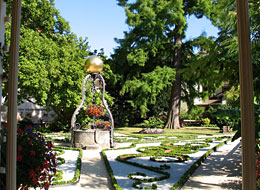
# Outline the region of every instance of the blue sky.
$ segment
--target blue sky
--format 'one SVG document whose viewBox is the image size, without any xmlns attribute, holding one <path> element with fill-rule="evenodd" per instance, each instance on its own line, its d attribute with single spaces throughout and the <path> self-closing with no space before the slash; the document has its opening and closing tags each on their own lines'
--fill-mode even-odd
<svg viewBox="0 0 260 190">
<path fill-rule="evenodd" d="M 123 8 L 117 5 L 117 0 L 55 0 L 55 7 L 59 10 L 61 15 L 65 20 L 69 22 L 72 32 L 76 34 L 79 37 L 87 37 L 92 52 L 95 49 L 99 50 L 104 47 L 105 54 L 109 56 L 117 45 L 113 38 L 123 38 L 124 36 L 123 32 L 128 30 L 128 27 L 125 23 L 126 18 L 125 13 Z M 188 39 L 198 36 L 204 31 L 206 31 L 208 36 L 212 35 L 216 36 L 218 31 L 215 27 L 214 28 L 206 18 L 198 19 L 191 17 L 188 21 L 188 27 L 186 35 Z"/>
</svg>

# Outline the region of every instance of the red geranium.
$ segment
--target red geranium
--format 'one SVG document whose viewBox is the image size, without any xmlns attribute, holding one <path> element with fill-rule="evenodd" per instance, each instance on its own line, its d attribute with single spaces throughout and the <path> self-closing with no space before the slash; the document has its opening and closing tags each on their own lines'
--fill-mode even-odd
<svg viewBox="0 0 260 190">
<path fill-rule="evenodd" d="M 111 125 L 110 121 L 96 121 L 96 126 L 101 129 L 107 130 L 110 129 Z"/>
<path fill-rule="evenodd" d="M 35 188 L 38 187 L 48 189 L 55 171 L 56 171 L 56 160 L 55 153 L 52 149 L 53 146 L 51 142 L 46 142 L 42 134 L 36 131 L 36 126 L 28 126 L 19 126 L 17 130 L 17 189 L 25 190 L 31 187 Z M 3 151 L 1 159 L 6 160 L 5 155 L 6 157 L 6 144 L 1 145 L 1 151 Z M 2 136 L 6 136 L 6 128 L 3 128 Z M 5 187 L 2 188 L 5 189 Z"/>
<path fill-rule="evenodd" d="M 94 116 L 99 117 L 104 115 L 104 109 L 102 105 L 100 103 L 99 105 L 95 104 L 90 104 L 92 105 L 88 105 L 86 109 L 86 114 L 90 116 Z"/>
<path fill-rule="evenodd" d="M 256 177 L 257 181 L 260 181 L 260 139 L 257 140 L 257 145 L 256 158 L 257 162 L 256 160 L 256 172 L 257 170 Z"/>
</svg>

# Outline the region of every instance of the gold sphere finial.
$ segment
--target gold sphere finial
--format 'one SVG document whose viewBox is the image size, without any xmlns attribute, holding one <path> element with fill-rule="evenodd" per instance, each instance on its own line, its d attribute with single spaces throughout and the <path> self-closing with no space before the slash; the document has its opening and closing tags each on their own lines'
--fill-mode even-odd
<svg viewBox="0 0 260 190">
<path fill-rule="evenodd" d="M 85 63 L 85 67 L 87 72 L 92 73 L 100 73 L 102 71 L 103 67 L 103 63 L 102 59 L 99 56 L 93 55 L 89 57 L 88 57 Z"/>
</svg>

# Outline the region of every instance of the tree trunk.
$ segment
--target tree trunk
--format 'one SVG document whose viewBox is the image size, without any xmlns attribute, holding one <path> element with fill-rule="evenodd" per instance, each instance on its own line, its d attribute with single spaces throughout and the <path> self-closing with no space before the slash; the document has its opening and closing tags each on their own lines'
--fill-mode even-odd
<svg viewBox="0 0 260 190">
<path fill-rule="evenodd" d="M 180 70 L 181 66 L 181 59 L 182 53 L 181 49 L 182 41 L 182 35 L 176 32 L 175 39 L 175 47 L 176 45 L 174 52 L 174 66 L 176 70 L 176 74 L 171 93 L 170 105 L 167 116 L 167 122 L 165 126 L 165 128 L 172 129 L 178 129 L 181 127 L 180 124 L 180 115 L 181 95 L 181 77 L 178 71 Z"/>
</svg>

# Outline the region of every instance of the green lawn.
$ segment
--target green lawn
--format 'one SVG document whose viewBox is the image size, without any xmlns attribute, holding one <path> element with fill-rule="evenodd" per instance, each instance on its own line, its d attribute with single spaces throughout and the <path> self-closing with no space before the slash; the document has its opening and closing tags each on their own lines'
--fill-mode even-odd
<svg viewBox="0 0 260 190">
<path fill-rule="evenodd" d="M 236 132 L 222 133 L 221 133 L 218 127 L 203 127 L 191 126 L 187 126 L 180 129 L 175 130 L 167 129 L 166 128 L 165 133 L 159 134 L 140 134 L 139 131 L 140 131 L 144 128 L 140 127 L 116 127 L 114 132 L 124 134 L 141 138 L 148 136 L 177 136 L 185 138 L 189 138 L 190 136 L 207 135 L 211 136 L 212 135 L 221 135 L 225 134 L 226 135 L 233 134 Z M 70 140 L 70 133 L 48 133 L 44 134 L 48 136 L 50 135 L 54 137 L 47 137 L 54 140 L 56 138 L 53 136 L 61 136 L 66 137 L 66 142 L 69 142 Z M 58 141 L 57 139 L 54 141 Z M 63 141 L 65 140 L 60 140 Z"/>
<path fill-rule="evenodd" d="M 221 133 L 219 129 L 219 127 L 204 127 L 188 126 L 180 129 L 174 130 L 170 129 L 166 129 L 165 132 L 167 133 L 159 134 L 154 134 L 154 136 L 164 135 L 171 136 L 178 136 L 203 135 L 217 135 L 230 134 L 234 134 L 234 132 L 225 133 Z M 144 128 L 138 127 L 117 127 L 116 129 L 115 127 L 115 132 L 124 134 L 138 136 L 138 135 L 143 136 L 144 134 L 140 134 L 139 131 L 140 131 Z M 151 134 L 145 134 L 147 135 L 151 136 Z"/>
</svg>

